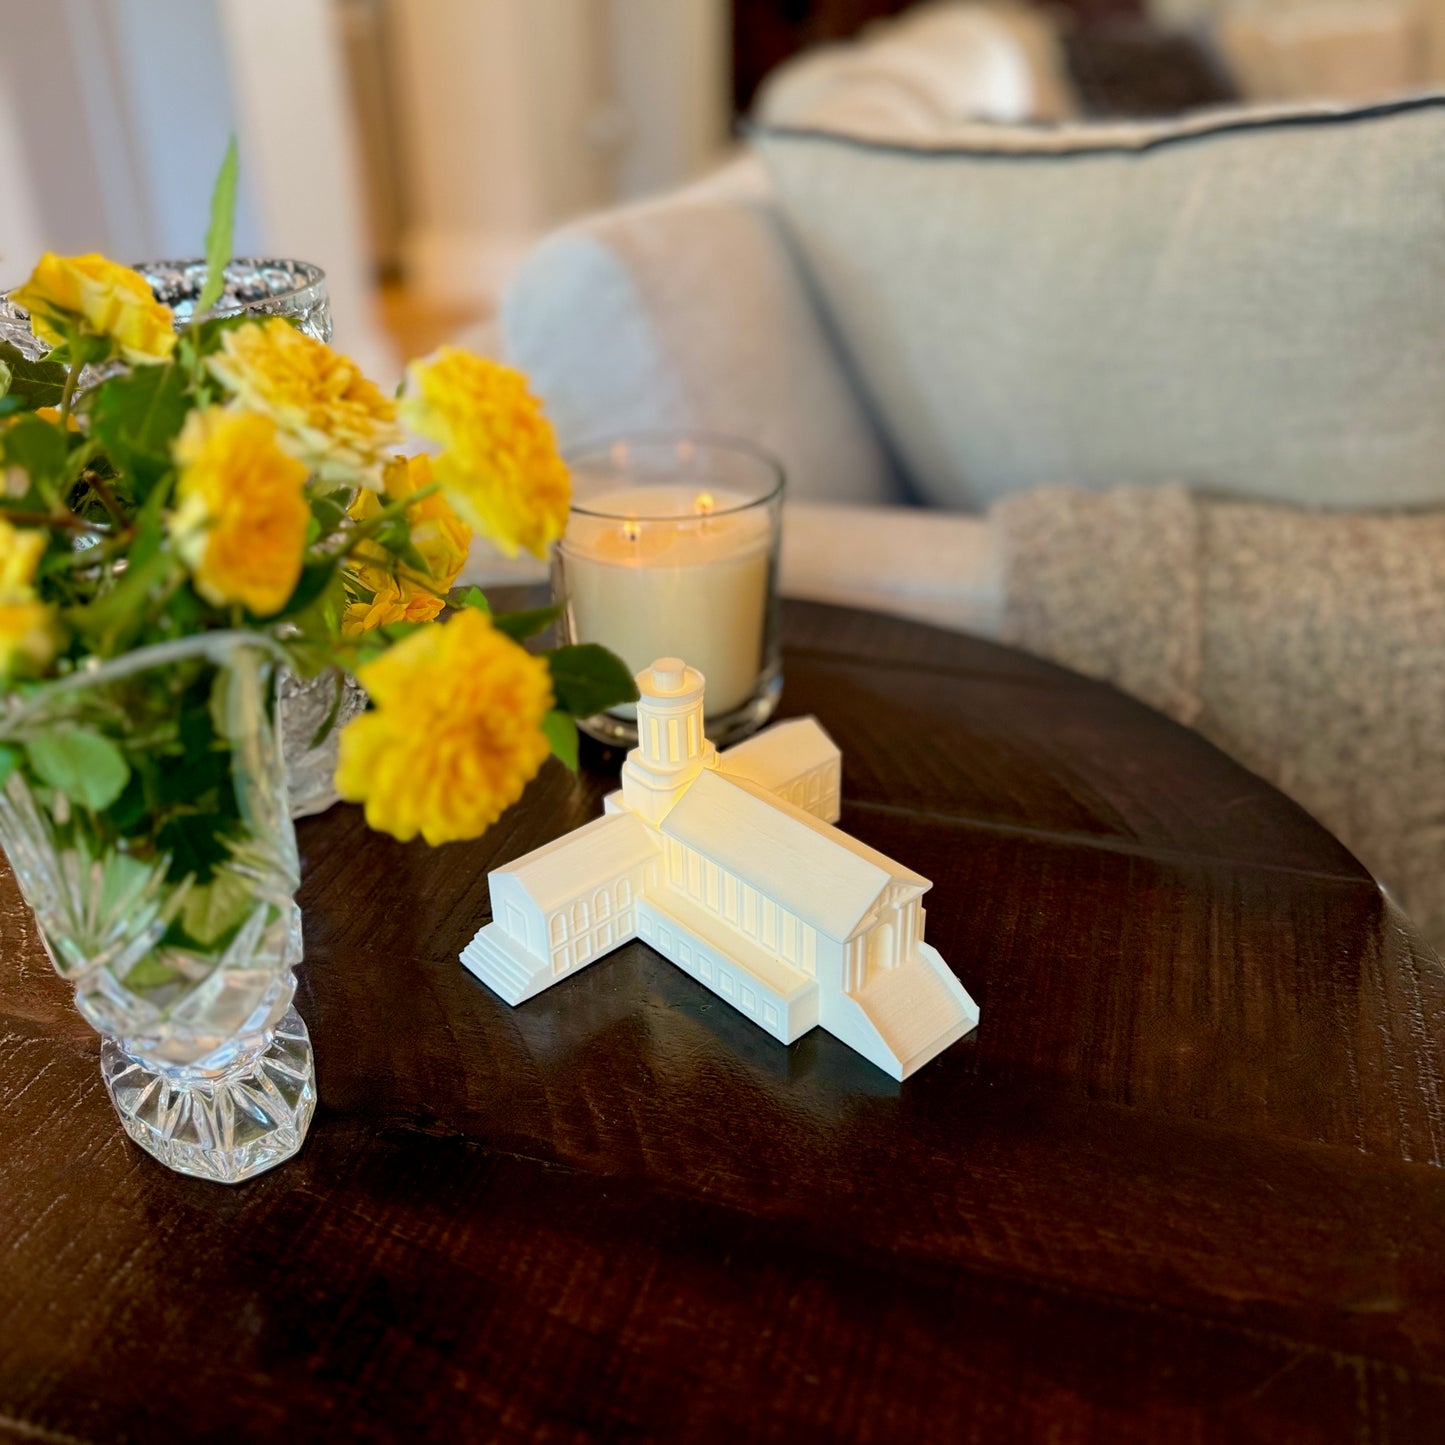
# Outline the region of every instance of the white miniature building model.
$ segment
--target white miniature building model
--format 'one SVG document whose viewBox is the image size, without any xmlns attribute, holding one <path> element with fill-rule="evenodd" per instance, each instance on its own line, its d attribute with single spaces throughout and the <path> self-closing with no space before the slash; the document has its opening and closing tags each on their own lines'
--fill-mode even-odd
<svg viewBox="0 0 1445 1445">
<path fill-rule="evenodd" d="M 831 826 L 839 814 L 840 752 L 813 718 L 783 722 L 719 755 L 703 735 L 704 678 L 670 657 L 637 675 L 639 743 L 623 766 L 621 792 L 606 799 L 604 816 L 488 875 L 493 915 L 460 956 L 463 963 L 508 1004 L 518 1005 L 633 938 L 640 938 L 785 1044 L 818 1024 L 901 1081 L 978 1024 L 978 1009 L 936 950 L 923 941 L 925 879 Z"/>
</svg>

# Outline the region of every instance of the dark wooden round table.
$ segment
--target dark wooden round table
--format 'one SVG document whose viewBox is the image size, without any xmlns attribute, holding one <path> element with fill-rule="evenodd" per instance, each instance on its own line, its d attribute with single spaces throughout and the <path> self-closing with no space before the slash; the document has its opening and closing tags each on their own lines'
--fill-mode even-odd
<svg viewBox="0 0 1445 1445">
<path fill-rule="evenodd" d="M 1438 963 L 1351 856 L 1297 808 L 1201 740 L 1116 693 L 1006 649 L 900 622 L 802 604 L 788 608 L 785 713 L 816 713 L 844 749 L 844 827 L 930 877 L 928 934 L 982 1006 L 982 1027 L 900 1087 L 818 1030 L 786 1050 L 638 942 L 513 1012 L 463 971 L 456 954 L 488 915 L 487 870 L 593 815 L 616 776 L 595 765 L 576 779 L 554 764 L 485 840 L 435 851 L 371 836 L 350 807 L 301 824 L 307 956 L 298 1000 L 315 1040 L 322 1103 L 300 1158 L 250 1184 L 232 1189 L 171 1175 L 126 1142 L 98 1078 L 98 1045 L 48 966 L 7 873 L 0 890 L 0 1436 L 26 1440 L 509 1440 L 950 1441 L 1439 1440 L 1445 1437 L 1445 983 Z"/>
</svg>

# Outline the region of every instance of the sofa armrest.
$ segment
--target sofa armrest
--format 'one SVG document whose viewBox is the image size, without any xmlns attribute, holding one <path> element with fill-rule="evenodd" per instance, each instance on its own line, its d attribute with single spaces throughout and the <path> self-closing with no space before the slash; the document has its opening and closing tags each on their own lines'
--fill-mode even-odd
<svg viewBox="0 0 1445 1445">
<path fill-rule="evenodd" d="M 793 502 L 785 509 L 779 586 L 785 596 L 856 607 L 920 621 L 993 639 L 1000 635 L 1004 601 L 1002 568 L 993 528 L 988 517 L 941 513 L 906 507 L 862 507 Z"/>
<path fill-rule="evenodd" d="M 1000 635 L 1004 607 L 1003 570 L 995 529 L 987 517 L 947 514 L 905 507 L 851 506 L 794 501 L 785 505 L 778 589 L 785 596 L 872 610 L 995 639 Z M 461 581 L 486 586 L 538 584 L 547 579 L 547 565 L 525 556 L 510 562 L 484 544 L 476 546 Z"/>
<path fill-rule="evenodd" d="M 730 433 L 774 451 L 787 469 L 790 495 L 853 502 L 887 502 L 901 495 L 895 472 L 815 308 L 779 227 L 768 180 L 750 156 L 695 186 L 655 201 L 612 211 L 571 226 L 540 244 L 506 291 L 500 312 L 504 359 L 527 372 L 566 446 L 621 433 L 663 429 Z"/>
</svg>

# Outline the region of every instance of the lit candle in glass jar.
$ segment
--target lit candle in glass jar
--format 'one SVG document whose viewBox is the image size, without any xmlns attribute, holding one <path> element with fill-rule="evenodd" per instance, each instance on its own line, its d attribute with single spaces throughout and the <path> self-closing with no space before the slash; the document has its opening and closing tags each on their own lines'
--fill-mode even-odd
<svg viewBox="0 0 1445 1445">
<path fill-rule="evenodd" d="M 712 452 L 721 444 L 645 439 L 609 446 L 603 459 L 574 458 L 574 504 L 567 532 L 558 550 L 557 581 L 571 641 L 601 643 L 620 655 L 632 672 L 640 671 L 659 656 L 680 656 L 705 676 L 708 719 L 725 718 L 756 702 L 762 689 L 772 694 L 765 712 L 750 727 L 771 713 L 777 692 L 773 594 L 782 478 L 774 466 L 750 451 L 730 452 L 720 461 Z"/>
</svg>

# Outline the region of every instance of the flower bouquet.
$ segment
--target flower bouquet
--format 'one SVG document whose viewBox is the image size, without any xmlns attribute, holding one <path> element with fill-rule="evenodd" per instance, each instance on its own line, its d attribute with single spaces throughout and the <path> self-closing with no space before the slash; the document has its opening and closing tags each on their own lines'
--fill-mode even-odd
<svg viewBox="0 0 1445 1445">
<path fill-rule="evenodd" d="M 236 171 L 233 151 L 215 188 L 205 290 L 183 331 L 136 273 L 98 256 L 45 257 L 9 301 L 27 309 L 34 334 L 52 349 L 0 347 L 0 837 L 58 971 L 73 983 L 79 1010 L 103 1036 L 102 1073 L 128 1134 L 173 1169 L 227 1181 L 247 1178 L 299 1149 L 316 1099 L 309 1038 L 291 1003 L 302 938 L 294 897 L 299 872 L 276 725 L 277 670 L 312 677 L 354 675 L 372 704 L 342 728 L 336 786 L 380 831 L 437 844 L 479 836 L 517 798 L 551 752 L 576 766 L 574 718 L 634 696 L 625 668 L 603 649 L 570 647 L 534 655 L 522 645 L 552 622 L 552 610 L 493 615 L 478 589 L 454 590 L 473 531 L 542 556 L 565 526 L 570 486 L 550 428 L 520 374 L 451 348 L 411 367 L 399 401 L 385 396 L 349 360 L 281 319 L 208 318 L 228 258 Z M 403 456 L 401 421 L 437 445 L 435 455 Z"/>
</svg>

